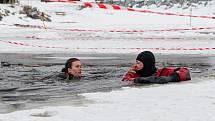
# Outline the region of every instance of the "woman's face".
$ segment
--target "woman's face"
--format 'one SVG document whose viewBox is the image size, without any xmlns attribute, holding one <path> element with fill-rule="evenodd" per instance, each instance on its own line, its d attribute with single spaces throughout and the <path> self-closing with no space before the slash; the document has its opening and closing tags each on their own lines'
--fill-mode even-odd
<svg viewBox="0 0 215 121">
<path fill-rule="evenodd" d="M 72 64 L 70 68 L 68 68 L 68 73 L 76 77 L 81 77 L 81 66 L 82 66 L 80 61 L 75 61 L 73 62 L 72 63 Z"/>
<path fill-rule="evenodd" d="M 143 69 L 144 65 L 141 61 L 136 60 L 136 64 L 135 62 L 134 67 L 135 70 L 139 70 Z"/>
</svg>

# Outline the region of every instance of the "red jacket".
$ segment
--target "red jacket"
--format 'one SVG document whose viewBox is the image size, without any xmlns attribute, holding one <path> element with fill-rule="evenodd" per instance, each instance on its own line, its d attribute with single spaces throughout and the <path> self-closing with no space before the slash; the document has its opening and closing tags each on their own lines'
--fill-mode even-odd
<svg viewBox="0 0 215 121">
<path fill-rule="evenodd" d="M 141 76 L 140 75 L 136 73 L 137 72 L 133 70 L 129 70 L 124 76 L 122 80 L 123 81 L 132 81 L 136 78 Z"/>
<path fill-rule="evenodd" d="M 155 74 L 156 77 L 164 76 L 167 77 L 173 73 L 174 72 L 176 72 L 178 74 L 180 81 L 184 81 L 192 79 L 190 77 L 190 73 L 188 69 L 184 67 L 177 68 L 169 67 L 165 67 L 167 68 L 162 68 L 158 69 L 156 73 Z M 132 81 L 136 78 L 141 76 L 135 72 L 137 71 L 131 69 L 131 70 L 128 71 L 123 78 L 122 81 Z"/>
</svg>

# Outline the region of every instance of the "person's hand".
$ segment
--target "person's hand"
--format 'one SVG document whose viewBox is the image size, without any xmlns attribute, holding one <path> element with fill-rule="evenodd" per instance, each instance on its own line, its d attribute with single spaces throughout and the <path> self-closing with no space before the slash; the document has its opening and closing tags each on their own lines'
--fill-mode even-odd
<svg viewBox="0 0 215 121">
<path fill-rule="evenodd" d="M 132 68 L 132 70 L 136 71 L 140 69 L 135 65 L 133 65 Z"/>
<path fill-rule="evenodd" d="M 128 72 L 135 73 L 136 73 L 137 69 L 138 71 L 137 66 L 135 66 L 135 65 L 131 67 L 131 70 L 130 68 Z"/>
</svg>

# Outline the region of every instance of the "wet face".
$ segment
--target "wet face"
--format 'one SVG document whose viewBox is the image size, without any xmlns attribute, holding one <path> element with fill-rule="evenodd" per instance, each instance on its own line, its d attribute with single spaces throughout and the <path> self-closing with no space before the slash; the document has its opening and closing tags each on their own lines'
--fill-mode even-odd
<svg viewBox="0 0 215 121">
<path fill-rule="evenodd" d="M 82 66 L 80 61 L 75 61 L 73 62 L 72 63 L 72 64 L 70 68 L 68 68 L 68 73 L 76 77 L 81 77 L 81 66 Z"/>
<path fill-rule="evenodd" d="M 136 60 L 136 63 L 135 63 L 133 68 L 136 70 L 140 70 L 143 69 L 144 65 L 141 61 Z"/>
</svg>

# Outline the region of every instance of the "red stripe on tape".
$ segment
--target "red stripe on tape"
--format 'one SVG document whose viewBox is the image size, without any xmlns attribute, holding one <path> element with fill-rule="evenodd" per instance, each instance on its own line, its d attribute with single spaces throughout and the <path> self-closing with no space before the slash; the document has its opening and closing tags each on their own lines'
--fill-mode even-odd
<svg viewBox="0 0 215 121">
<path fill-rule="evenodd" d="M 120 10 L 121 9 L 120 6 L 116 5 L 112 5 L 112 8 L 115 10 Z"/>
<path fill-rule="evenodd" d="M 91 3 L 89 3 L 85 2 L 84 5 L 86 7 L 93 7 Z"/>
<path fill-rule="evenodd" d="M 103 9 L 107 9 L 107 6 L 103 4 L 97 4 L 99 8 Z"/>
<path fill-rule="evenodd" d="M 128 11 L 135 11 L 135 10 L 131 8 L 127 8 Z"/>
</svg>

